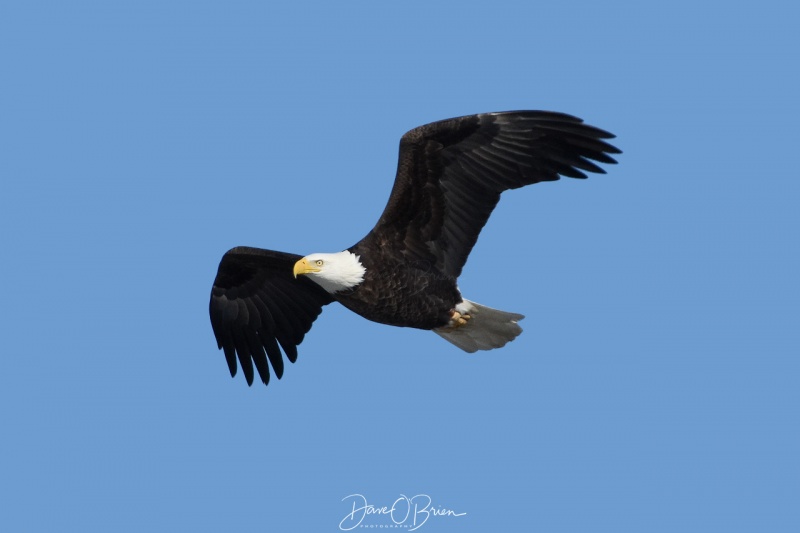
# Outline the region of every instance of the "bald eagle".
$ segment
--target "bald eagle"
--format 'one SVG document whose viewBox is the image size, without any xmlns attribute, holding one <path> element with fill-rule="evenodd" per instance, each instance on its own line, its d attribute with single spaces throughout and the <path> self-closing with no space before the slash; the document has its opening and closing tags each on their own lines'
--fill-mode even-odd
<svg viewBox="0 0 800 533">
<path fill-rule="evenodd" d="M 431 330 L 467 353 L 501 347 L 522 333 L 518 323 L 524 315 L 493 309 L 463 298 L 456 282 L 480 233 L 504 191 L 544 181 L 558 180 L 560 176 L 586 178 L 585 172 L 606 173 L 593 162 L 617 163 L 609 154 L 622 153 L 604 140 L 615 136 L 567 114 L 541 111 L 517 111 L 480 114 L 443 120 L 412 129 L 401 138 L 397 175 L 387 204 L 375 227 L 361 240 L 344 251 L 303 256 L 249 247 L 235 247 L 223 255 L 211 293 L 210 318 L 219 349 L 223 349 L 231 376 L 237 373 L 237 357 L 249 386 L 254 381 L 254 366 L 265 385 L 270 381 L 270 366 L 279 380 L 285 371 L 281 348 L 290 362 L 296 362 L 297 348 L 324 306 L 335 301 L 365 318 L 388 325 Z"/>
</svg>

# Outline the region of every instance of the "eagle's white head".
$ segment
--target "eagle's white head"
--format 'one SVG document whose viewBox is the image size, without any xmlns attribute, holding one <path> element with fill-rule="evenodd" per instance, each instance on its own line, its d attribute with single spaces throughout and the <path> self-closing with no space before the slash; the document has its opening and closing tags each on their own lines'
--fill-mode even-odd
<svg viewBox="0 0 800 533">
<path fill-rule="evenodd" d="M 363 281 L 366 270 L 361 263 L 358 256 L 346 250 L 338 253 L 317 253 L 306 256 L 295 263 L 293 271 L 295 278 L 299 275 L 306 275 L 313 281 L 331 294 L 355 287 Z"/>
</svg>

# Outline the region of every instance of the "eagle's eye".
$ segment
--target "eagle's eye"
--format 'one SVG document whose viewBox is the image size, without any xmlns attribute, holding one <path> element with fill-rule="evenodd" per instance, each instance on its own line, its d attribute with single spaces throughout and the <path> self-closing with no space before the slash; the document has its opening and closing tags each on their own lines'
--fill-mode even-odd
<svg viewBox="0 0 800 533">
<path fill-rule="evenodd" d="M 323 260 L 317 260 L 315 261 L 316 265 L 321 267 L 323 264 Z"/>
</svg>

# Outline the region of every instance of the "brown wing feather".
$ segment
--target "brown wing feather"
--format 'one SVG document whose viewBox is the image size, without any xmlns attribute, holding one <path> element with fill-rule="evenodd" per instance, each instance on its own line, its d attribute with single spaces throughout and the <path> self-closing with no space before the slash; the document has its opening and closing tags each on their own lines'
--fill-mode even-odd
<svg viewBox="0 0 800 533">
<path fill-rule="evenodd" d="M 581 119 L 565 114 L 540 111 L 518 111 L 473 115 L 436 122 L 410 130 L 401 139 L 397 176 L 387 205 L 376 226 L 354 249 L 364 250 L 374 247 L 392 247 L 408 259 L 431 262 L 439 271 L 455 278 L 459 276 L 469 254 L 503 191 L 543 181 L 557 180 L 561 176 L 586 179 L 585 172 L 606 173 L 594 161 L 610 164 L 617 162 L 608 155 L 621 152 L 603 140 L 613 138 L 613 134 L 582 123 Z"/>
<path fill-rule="evenodd" d="M 231 376 L 237 373 L 237 356 L 249 386 L 254 381 L 254 366 L 265 385 L 270 379 L 270 364 L 278 379 L 282 377 L 284 367 L 281 348 L 292 363 L 297 359 L 297 348 L 324 306 L 333 301 L 328 293 L 308 279 L 293 279 L 292 266 L 302 256 L 254 248 L 238 247 L 227 252 L 222 258 L 212 290 L 209 309 L 212 326 L 219 348 L 224 350 Z"/>
</svg>

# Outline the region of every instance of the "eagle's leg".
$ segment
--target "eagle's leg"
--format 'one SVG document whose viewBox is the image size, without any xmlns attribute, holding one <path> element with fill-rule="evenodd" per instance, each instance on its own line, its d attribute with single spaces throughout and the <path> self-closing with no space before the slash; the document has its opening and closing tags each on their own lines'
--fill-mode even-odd
<svg viewBox="0 0 800 533">
<path fill-rule="evenodd" d="M 467 314 L 463 314 L 458 311 L 454 309 L 451 312 L 451 316 L 449 325 L 451 328 L 455 328 L 466 325 L 472 315 Z"/>
</svg>

